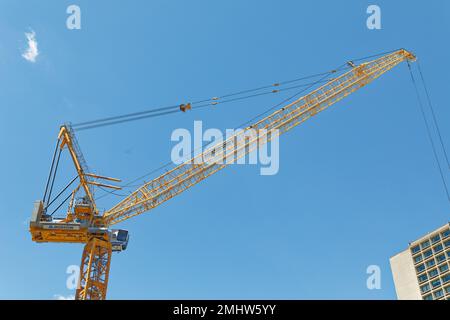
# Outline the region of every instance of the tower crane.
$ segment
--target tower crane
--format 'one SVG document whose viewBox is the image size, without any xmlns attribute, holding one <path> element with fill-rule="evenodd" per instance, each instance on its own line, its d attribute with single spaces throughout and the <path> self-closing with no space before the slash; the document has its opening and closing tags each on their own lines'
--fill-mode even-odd
<svg viewBox="0 0 450 320">
<path fill-rule="evenodd" d="M 233 135 L 224 141 L 207 148 L 202 152 L 154 179 L 144 184 L 113 207 L 103 213 L 99 212 L 93 194 L 93 188 L 100 187 L 104 188 L 121 189 L 114 185 L 106 184 L 102 181 L 121 182 L 117 179 L 103 176 L 90 172 L 79 147 L 73 129 L 66 123 L 60 127 L 51 172 L 63 149 L 68 151 L 77 172 L 78 184 L 71 193 L 66 217 L 57 219 L 47 212 L 50 196 L 46 200 L 49 187 L 54 182 L 49 178 L 43 199 L 35 202 L 29 228 L 33 241 L 40 243 L 44 242 L 81 243 L 85 244 L 80 267 L 80 277 L 75 299 L 90 300 L 101 300 L 106 298 L 112 251 L 125 251 L 129 238 L 128 231 L 119 229 L 110 229 L 114 225 L 155 208 L 227 166 L 230 158 L 235 160 L 249 154 L 259 146 L 303 122 L 374 80 L 403 61 L 415 61 L 417 57 L 403 48 L 372 60 L 359 64 L 349 61 L 350 70 L 330 80 L 316 89 L 279 109 Z M 190 104 L 180 106 L 180 110 L 184 112 L 191 108 Z M 249 133 L 258 129 L 262 134 L 256 135 Z"/>
</svg>

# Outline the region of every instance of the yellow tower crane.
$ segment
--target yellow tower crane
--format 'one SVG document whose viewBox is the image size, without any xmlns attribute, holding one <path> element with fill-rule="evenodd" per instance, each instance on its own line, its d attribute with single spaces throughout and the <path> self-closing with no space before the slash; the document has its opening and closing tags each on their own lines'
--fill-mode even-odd
<svg viewBox="0 0 450 320">
<path fill-rule="evenodd" d="M 85 244 L 80 267 L 80 277 L 75 299 L 106 299 L 109 271 L 112 252 L 125 250 L 128 243 L 128 230 L 109 229 L 113 225 L 150 210 L 177 195 L 233 162 L 229 159 L 236 160 L 255 150 L 259 146 L 268 142 L 275 136 L 285 132 L 294 127 L 369 83 L 397 65 L 404 61 L 415 61 L 415 56 L 403 48 L 370 61 L 358 65 L 352 62 L 347 63 L 351 69 L 314 90 L 235 134 L 223 142 L 205 149 L 202 153 L 143 185 L 116 205 L 102 214 L 97 209 L 93 195 L 93 187 L 120 189 L 119 187 L 98 182 L 104 180 L 119 182 L 120 180 L 94 174 L 89 171 L 70 125 L 61 126 L 55 151 L 59 156 L 62 150 L 67 149 L 76 168 L 79 185 L 72 191 L 69 205 L 65 219 L 57 219 L 48 214 L 46 209 L 49 204 L 46 199 L 47 189 L 43 200 L 36 201 L 30 223 L 30 231 L 34 242 L 60 242 Z M 189 103 L 189 108 L 180 108 L 183 112 L 191 108 Z M 83 197 L 77 197 L 81 191 Z M 260 134 L 254 135 L 256 129 Z"/>
</svg>

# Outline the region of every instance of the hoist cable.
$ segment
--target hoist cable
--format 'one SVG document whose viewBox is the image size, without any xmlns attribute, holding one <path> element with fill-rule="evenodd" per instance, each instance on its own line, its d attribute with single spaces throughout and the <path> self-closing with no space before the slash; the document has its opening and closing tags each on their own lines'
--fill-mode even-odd
<svg viewBox="0 0 450 320">
<path fill-rule="evenodd" d="M 44 200 L 44 202 L 49 202 L 50 201 L 53 188 L 56 176 L 57 171 L 58 169 L 60 158 L 62 151 L 62 149 L 59 149 L 59 151 L 58 155 L 54 172 L 51 185 L 49 191 L 49 193 L 47 201 Z"/>
<path fill-rule="evenodd" d="M 175 106 L 170 106 L 153 109 L 148 110 L 144 111 L 131 113 L 123 115 L 109 117 L 95 120 L 89 121 L 73 124 L 72 125 L 73 128 L 89 125 L 95 124 L 101 122 L 111 121 L 121 119 L 128 117 L 140 116 L 146 114 L 155 112 L 168 110 L 176 108 L 178 109 L 180 107 L 177 105 L 173 105 Z"/>
<path fill-rule="evenodd" d="M 68 188 L 78 177 L 78 175 L 74 177 L 68 185 L 66 185 L 66 187 L 61 190 L 63 191 L 60 191 L 56 197 L 46 206 L 46 209 L 52 205 Z"/>
<path fill-rule="evenodd" d="M 117 196 L 121 197 L 125 197 L 128 195 L 126 194 L 118 194 L 114 192 L 116 191 L 112 191 L 107 189 L 100 186 L 98 186 L 99 188 L 100 189 L 106 193 L 111 193 Z M 101 197 L 97 198 L 96 199 L 96 200 L 100 198 Z"/>
<path fill-rule="evenodd" d="M 433 105 L 431 101 L 430 95 L 419 63 L 417 60 L 417 65 L 424 89 L 426 94 L 428 105 L 431 111 L 432 118 L 437 131 L 440 143 L 446 160 L 447 166 L 450 170 L 450 164 L 449 160 L 443 140 L 440 128 L 438 124 Z"/>
<path fill-rule="evenodd" d="M 372 55 L 367 56 L 360 58 L 350 60 L 350 61 L 355 62 L 359 61 L 364 60 L 375 58 L 379 56 L 385 55 L 393 53 L 402 49 L 403 48 L 398 48 L 400 49 L 396 49 Z"/>
<path fill-rule="evenodd" d="M 121 188 L 136 187 L 138 186 L 132 185 L 132 184 L 145 178 L 157 172 L 158 172 L 172 164 L 172 162 L 171 161 L 139 177 L 132 180 L 126 184 L 121 186 Z M 114 192 L 116 191 L 102 190 L 106 193 L 96 198 L 95 200 L 99 200 L 109 195 L 123 196 L 116 193 Z"/>
<path fill-rule="evenodd" d="M 283 100 L 265 111 L 261 113 L 249 120 L 237 127 L 241 127 L 245 126 L 259 118 L 265 115 L 274 109 L 298 96 L 300 94 L 310 89 L 315 85 L 329 76 L 331 72 L 330 73 L 324 76 L 315 82 L 291 96 Z M 338 67 L 336 70 L 340 71 L 340 69 L 344 67 L 346 63 Z"/>
<path fill-rule="evenodd" d="M 72 126 L 75 130 L 80 131 L 127 122 L 165 115 L 179 111 L 181 105 L 170 106 L 152 109 L 121 115 L 83 122 L 74 124 Z M 193 105 L 203 103 L 210 102 L 215 105 L 216 104 L 240 100 L 240 98 L 230 99 L 226 101 L 218 101 L 221 99 L 259 91 L 261 90 L 284 85 L 291 83 L 322 76 L 331 73 L 328 71 L 298 78 L 255 88 L 231 93 L 217 97 L 191 102 L 192 108 L 201 108 L 210 104 L 207 104 L 193 107 Z M 391 53 L 398 50 L 393 50 L 352 60 L 353 61 L 359 61 Z M 241 98 L 244 99 L 261 95 L 263 94 L 257 94 Z M 288 90 L 286 89 L 281 89 L 277 91 Z M 337 72 L 333 70 L 330 72 Z M 162 111 L 168 111 L 166 112 L 160 112 Z"/>
<path fill-rule="evenodd" d="M 238 127 L 241 127 L 253 121 L 266 114 L 272 110 L 278 107 L 282 104 L 294 98 L 303 92 L 309 89 L 318 83 L 326 78 L 331 74 L 344 70 L 351 68 L 346 62 L 336 69 L 326 72 L 291 80 L 280 82 L 280 84 L 286 84 L 306 79 L 326 75 L 310 85 L 304 89 L 300 91 L 288 98 L 275 105 L 264 112 L 251 119 Z M 122 186 L 122 188 L 133 187 L 133 183 L 141 180 L 173 164 L 171 161 L 137 178 L 132 180 L 126 184 Z M 253 92 L 259 90 L 266 89 L 274 86 L 274 84 L 270 85 L 248 90 L 246 90 L 222 96 L 220 97 L 229 97 L 235 95 Z M 360 58 L 351 60 L 354 62 L 368 59 L 395 52 L 400 49 L 388 51 L 381 53 Z M 107 191 L 103 191 L 108 192 L 95 199 L 98 200 L 112 194 L 117 196 L 121 196 L 114 193 L 114 191 Z M 196 104 L 208 102 L 214 99 L 206 99 L 204 100 L 196 101 L 191 104 Z M 204 105 L 191 107 L 194 108 L 199 108 L 204 107 L 211 104 L 206 104 Z M 279 91 L 289 90 L 287 88 Z M 193 150 L 191 154 L 198 150 Z M 142 186 L 140 185 L 135 187 Z M 203 148 L 203 146 L 199 148 Z"/>
<path fill-rule="evenodd" d="M 236 128 L 242 127 L 246 125 L 250 122 L 264 115 L 279 106 L 291 100 L 299 95 L 304 92 L 308 90 L 317 84 L 324 81 L 330 75 L 343 70 L 347 63 L 340 65 L 337 69 L 335 69 L 326 73 L 322 73 L 324 76 L 314 82 L 310 83 L 306 88 L 304 88 L 293 95 L 283 100 L 262 113 L 240 125 Z M 129 182 L 121 187 L 124 188 L 129 187 L 133 187 L 133 183 L 141 180 L 173 164 L 171 161 L 163 165 Z M 103 191 L 107 192 L 95 199 L 98 200 L 112 194 L 112 195 L 121 196 L 112 191 Z M 191 151 L 191 156 L 197 151 L 209 143 L 205 143 L 203 146 L 195 150 Z"/>
<path fill-rule="evenodd" d="M 56 143 L 56 145 L 53 156 L 52 161 L 52 162 L 49 174 L 47 181 L 45 190 L 43 198 L 44 203 L 47 195 L 47 194 L 50 181 L 52 176 L 55 160 L 57 151 L 59 146 L 60 140 L 58 139 Z"/>
<path fill-rule="evenodd" d="M 226 98 L 234 96 L 253 92 L 258 91 L 265 89 L 282 86 L 283 85 L 291 83 L 309 79 L 317 77 L 322 76 L 325 74 L 329 74 L 331 72 L 329 71 L 325 72 L 324 72 L 308 76 L 306 76 L 290 80 L 283 81 L 269 85 L 263 86 L 257 88 L 245 90 L 233 93 L 227 94 L 217 97 L 219 99 Z M 200 101 L 201 102 L 214 101 L 216 100 L 212 98 L 204 100 Z M 198 102 L 193 102 L 196 103 Z"/>
<path fill-rule="evenodd" d="M 72 195 L 73 194 L 69 194 L 60 204 L 50 215 L 51 216 L 53 216 L 54 213 L 58 211 L 56 210 L 59 210 L 62 205 L 67 202 L 67 201 Z"/>
<path fill-rule="evenodd" d="M 134 121 L 149 118 L 175 113 L 180 111 L 180 105 L 174 105 L 170 106 L 146 110 L 132 113 L 109 117 L 72 124 L 72 127 L 77 131 L 81 131 L 101 127 L 118 124 L 130 121 Z M 267 94 L 275 93 L 282 91 L 288 90 L 288 88 L 283 89 L 283 88 L 262 93 L 258 93 L 241 97 L 237 97 L 237 96 L 248 93 L 260 91 L 264 89 L 280 87 L 287 84 L 313 78 L 334 72 L 335 70 L 325 72 L 276 83 L 252 89 L 231 93 L 216 97 L 192 102 L 192 109 L 231 102 L 255 97 Z M 231 97 L 236 97 L 222 101 L 222 99 Z M 307 86 L 309 83 L 298 85 L 301 86 Z M 294 86 L 289 89 L 297 88 Z"/>
<path fill-rule="evenodd" d="M 178 105 L 176 110 L 167 111 L 155 114 L 151 114 L 130 118 L 103 123 L 94 124 L 74 129 L 77 131 L 80 131 L 97 128 L 111 125 L 118 124 L 126 122 L 139 120 L 149 118 L 156 117 L 173 113 L 177 113 L 179 112 L 179 108 Z"/>
<path fill-rule="evenodd" d="M 180 112 L 179 106 L 175 106 L 175 109 L 173 110 L 162 112 L 155 114 L 151 113 L 151 114 L 144 115 L 130 118 L 131 114 L 107 118 L 99 120 L 90 121 L 83 124 L 72 125 L 72 127 L 77 126 L 75 130 L 80 131 L 102 127 L 126 122 L 139 120 L 149 118 Z M 250 95 L 223 100 L 217 101 L 210 99 L 206 101 L 212 101 L 212 102 L 194 106 L 193 105 L 192 109 L 197 109 L 220 104 L 228 103 L 251 98 L 264 95 L 272 94 L 285 91 L 307 86 L 318 83 L 317 80 L 316 82 L 303 84 L 298 85 L 285 88 L 257 93 Z M 145 112 L 134 113 L 133 115 L 149 113 L 144 111 Z M 107 120 L 120 119 L 115 121 L 109 121 Z M 324 82 L 323 80 L 318 82 Z M 174 107 L 168 107 L 173 109 Z"/>
<path fill-rule="evenodd" d="M 315 85 L 315 84 L 323 82 L 327 82 L 333 79 L 323 80 L 322 78 L 322 80 L 304 84 L 273 90 L 253 94 L 241 97 L 234 98 L 223 100 L 217 101 L 213 101 L 209 103 L 198 105 L 191 108 L 194 109 L 203 108 L 209 106 L 233 102 L 237 101 L 256 97 L 265 95 L 274 94 L 302 87 L 306 87 L 311 85 L 311 84 Z"/>
<path fill-rule="evenodd" d="M 441 166 L 432 135 L 430 127 L 428 121 L 427 121 L 425 112 L 424 107 L 422 101 L 420 97 L 419 90 L 414 77 L 411 67 L 409 62 L 408 61 L 408 66 L 413 84 L 414 86 L 418 102 L 421 112 L 425 125 L 429 140 L 431 144 L 435 160 L 442 180 L 443 186 L 449 202 L 450 204 L 450 196 L 449 192 L 443 172 Z"/>
</svg>

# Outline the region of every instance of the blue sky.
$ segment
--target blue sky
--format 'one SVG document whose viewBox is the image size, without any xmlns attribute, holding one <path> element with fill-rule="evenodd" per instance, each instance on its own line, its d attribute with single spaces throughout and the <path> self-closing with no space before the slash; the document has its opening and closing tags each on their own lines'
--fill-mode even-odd
<svg viewBox="0 0 450 320">
<path fill-rule="evenodd" d="M 82 245 L 34 244 L 27 230 L 33 202 L 42 196 L 59 125 L 66 121 L 76 122 L 201 99 L 332 69 L 348 60 L 402 47 L 412 50 L 420 60 L 445 137 L 450 138 L 448 99 L 450 74 L 449 57 L 450 5 L 447 1 L 430 1 L 420 4 L 409 1 L 207 1 L 42 1 L 0 1 L 0 136 L 2 179 L 0 190 L 1 233 L 0 298 L 51 299 L 56 295 L 71 296 L 74 292 L 66 288 L 66 267 L 80 263 Z M 147 214 L 142 215 L 119 225 L 132 233 L 128 251 L 113 256 L 108 293 L 110 299 L 280 298 L 285 299 L 396 299 L 388 258 L 407 247 L 408 242 L 448 222 L 448 207 L 405 63 L 388 74 L 280 138 L 280 172 L 273 176 L 260 176 L 258 166 L 231 166 Z M 97 173 L 122 178 L 125 182 L 145 174 L 170 160 L 171 132 L 177 128 L 193 128 L 193 120 L 203 120 L 205 127 L 225 129 L 237 126 L 279 101 L 282 97 L 267 97 L 194 112 L 140 121 L 79 133 L 78 138 L 88 163 Z M 72 3 L 81 6 L 82 30 L 66 29 L 66 7 Z M 378 4 L 382 11 L 382 30 L 366 29 L 367 5 Z M 382 290 L 366 289 L 366 267 L 379 264 L 382 274 Z M 34 64 L 21 57 L 28 44 L 24 33 L 34 30 L 39 52 Z M 66 157 L 61 166 L 60 184 L 68 181 L 74 172 Z M 121 200 L 111 195 L 98 203 L 105 210 Z"/>
</svg>

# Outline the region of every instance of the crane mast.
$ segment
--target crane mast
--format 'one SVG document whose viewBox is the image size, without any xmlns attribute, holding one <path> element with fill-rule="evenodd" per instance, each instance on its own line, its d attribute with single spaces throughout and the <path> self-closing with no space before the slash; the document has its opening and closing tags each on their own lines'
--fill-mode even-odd
<svg viewBox="0 0 450 320">
<path fill-rule="evenodd" d="M 52 219 L 46 212 L 45 199 L 36 202 L 30 225 L 33 242 L 68 242 L 85 244 L 80 267 L 80 279 L 75 299 L 106 299 L 110 264 L 112 252 L 125 250 L 128 242 L 128 232 L 124 230 L 109 230 L 111 226 L 135 216 L 151 210 L 253 151 L 259 146 L 269 142 L 275 137 L 289 130 L 366 85 L 403 61 L 415 61 L 415 56 L 407 50 L 401 49 L 359 65 L 349 62 L 351 69 L 314 90 L 253 124 L 239 131 L 224 141 L 208 147 L 202 152 L 158 177 L 144 184 L 102 215 L 97 210 L 92 188 L 98 186 L 118 189 L 118 187 L 97 182 L 96 179 L 104 179 L 117 182 L 121 180 L 97 175 L 89 172 L 70 126 L 62 125 L 58 138 L 60 150 L 67 146 L 77 171 L 80 184 L 75 188 L 65 219 Z M 81 202 L 75 203 L 75 196 L 81 190 L 85 191 Z"/>
</svg>

